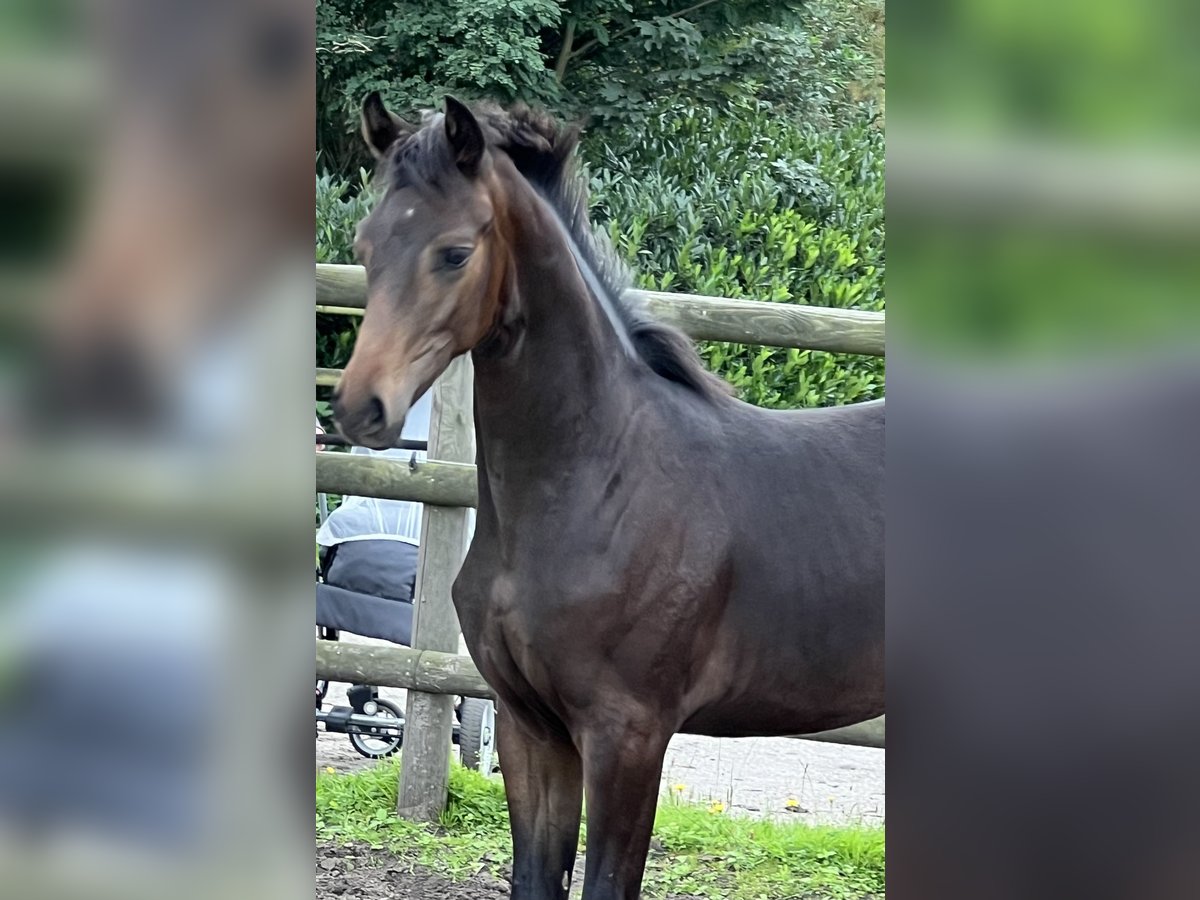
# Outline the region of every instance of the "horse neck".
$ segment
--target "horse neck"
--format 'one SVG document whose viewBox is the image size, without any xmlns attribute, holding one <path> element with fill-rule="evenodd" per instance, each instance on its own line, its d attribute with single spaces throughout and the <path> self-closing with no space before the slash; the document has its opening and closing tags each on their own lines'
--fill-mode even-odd
<svg viewBox="0 0 1200 900">
<path fill-rule="evenodd" d="M 548 458 L 560 460 L 582 453 L 592 453 L 624 432 L 634 379 L 631 360 L 616 329 L 590 290 L 569 246 L 565 230 L 546 201 L 509 165 L 497 169 L 504 196 L 497 222 L 505 245 L 502 297 L 505 319 L 518 330 L 505 352 L 494 354 L 478 349 L 474 355 L 476 420 L 481 472 L 485 461 L 510 469 L 514 464 L 534 468 Z"/>
</svg>

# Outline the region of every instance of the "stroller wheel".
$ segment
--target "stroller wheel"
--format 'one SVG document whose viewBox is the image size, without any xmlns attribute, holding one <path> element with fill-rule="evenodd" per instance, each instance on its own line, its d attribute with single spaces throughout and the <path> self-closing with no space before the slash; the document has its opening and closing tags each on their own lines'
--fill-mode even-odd
<svg viewBox="0 0 1200 900">
<path fill-rule="evenodd" d="M 461 763 L 466 768 L 474 769 L 486 775 L 492 775 L 495 758 L 495 706 L 491 701 L 475 698 L 463 698 L 460 710 L 461 721 L 459 743 Z"/>
<path fill-rule="evenodd" d="M 395 726 L 374 734 L 367 732 L 350 732 L 348 736 L 351 744 L 358 753 L 367 758 L 374 759 L 384 758 L 393 754 L 399 750 L 403 741 L 403 715 L 397 706 L 383 699 L 376 699 L 374 702 L 377 708 L 374 715 L 378 717 L 389 717 L 399 720 Z"/>
</svg>

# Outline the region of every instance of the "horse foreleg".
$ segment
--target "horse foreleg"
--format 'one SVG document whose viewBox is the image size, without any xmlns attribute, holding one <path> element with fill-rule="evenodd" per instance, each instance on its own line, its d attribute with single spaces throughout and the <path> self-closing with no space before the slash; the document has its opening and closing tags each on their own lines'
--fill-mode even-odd
<svg viewBox="0 0 1200 900">
<path fill-rule="evenodd" d="M 503 769 L 514 851 L 512 900 L 563 900 L 567 898 L 578 846 L 582 799 L 582 768 L 580 756 L 571 742 L 523 721 L 519 712 L 506 704 L 497 717 L 497 736 L 499 755 Z"/>
<path fill-rule="evenodd" d="M 584 771 L 588 818 L 584 900 L 638 900 L 656 812 L 659 781 L 670 733 L 662 730 L 661 723 L 648 717 L 639 723 L 625 722 L 589 732 L 584 742 Z"/>
</svg>

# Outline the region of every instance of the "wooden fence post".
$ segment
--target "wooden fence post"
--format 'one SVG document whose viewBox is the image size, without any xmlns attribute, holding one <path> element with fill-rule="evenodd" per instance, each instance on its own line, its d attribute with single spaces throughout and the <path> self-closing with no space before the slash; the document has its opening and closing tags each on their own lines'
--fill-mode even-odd
<svg viewBox="0 0 1200 900">
<path fill-rule="evenodd" d="M 455 653 L 459 650 L 459 626 L 450 591 L 464 558 L 468 539 L 468 509 L 426 505 L 424 512 L 417 575 L 412 648 Z M 446 807 L 453 723 L 453 696 L 409 691 L 408 697 L 397 812 L 401 817 L 420 822 L 436 821 Z M 437 383 L 434 394 L 429 443 L 429 458 L 453 462 L 474 463 L 473 401 L 473 375 L 469 356 L 463 356 L 454 361 Z"/>
</svg>

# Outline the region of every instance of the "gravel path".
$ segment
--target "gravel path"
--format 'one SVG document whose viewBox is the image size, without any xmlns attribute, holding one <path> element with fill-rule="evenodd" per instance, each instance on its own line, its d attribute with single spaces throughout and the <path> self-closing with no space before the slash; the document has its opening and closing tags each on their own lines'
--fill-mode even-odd
<svg viewBox="0 0 1200 900">
<path fill-rule="evenodd" d="M 724 802 L 732 812 L 741 812 L 757 817 L 796 816 L 815 823 L 883 825 L 885 813 L 884 750 L 781 738 L 720 739 L 677 735 L 671 743 L 664 767 L 663 790 L 679 790 L 686 799 Z"/>
<path fill-rule="evenodd" d="M 672 742 L 665 762 L 662 784 L 663 793 L 675 792 L 689 800 L 725 803 L 729 811 L 760 817 L 798 817 L 808 821 L 833 824 L 883 824 L 885 815 L 884 750 L 780 738 L 719 739 L 677 735 Z M 316 764 L 346 772 L 373 764 L 353 751 L 346 736 L 321 732 L 316 739 Z M 405 691 L 383 688 L 380 695 L 404 708 Z M 327 701 L 345 705 L 345 685 L 333 684 Z M 357 642 L 375 643 L 366 639 L 344 636 Z"/>
</svg>

